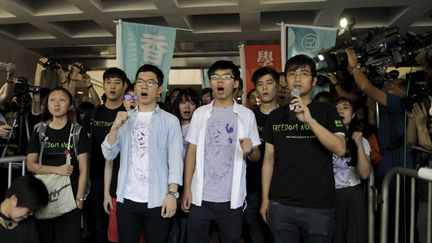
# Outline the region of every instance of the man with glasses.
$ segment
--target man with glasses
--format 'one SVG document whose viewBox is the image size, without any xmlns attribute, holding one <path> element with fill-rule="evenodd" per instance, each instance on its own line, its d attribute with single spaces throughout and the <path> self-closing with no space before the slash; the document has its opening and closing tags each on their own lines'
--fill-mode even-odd
<svg viewBox="0 0 432 243">
<path fill-rule="evenodd" d="M 299 97 L 292 97 L 289 106 L 282 106 L 270 113 L 263 131 L 262 137 L 265 142 L 265 152 L 262 170 L 262 197 L 261 214 L 264 220 L 268 223 L 273 236 L 274 242 L 296 242 L 317 243 L 331 242 L 333 227 L 333 211 L 335 196 L 335 188 L 332 164 L 332 153 L 343 156 L 345 152 L 344 126 L 334 106 L 311 100 L 311 91 L 316 82 L 316 69 L 315 62 L 310 58 L 304 55 L 297 55 L 288 60 L 285 67 L 287 86 L 290 91 L 297 89 L 300 93 Z"/>
<path fill-rule="evenodd" d="M 187 242 L 208 242 L 208 233 L 211 220 L 215 221 L 218 226 L 222 242 L 240 242 L 241 235 L 242 215 L 246 194 L 246 157 L 253 161 L 257 161 L 260 157 L 258 146 L 260 142 L 255 120 L 252 111 L 236 103 L 234 99 L 234 90 L 239 87 L 240 70 L 231 62 L 223 60 L 213 63 L 207 72 L 210 79 L 210 86 L 213 90 L 214 100 L 209 104 L 201 107 L 196 110 L 192 118 L 186 140 L 190 143 L 186 155 L 185 167 L 184 194 L 182 202 L 182 207 L 185 212 L 189 212 L 187 227 Z"/>
<path fill-rule="evenodd" d="M 109 131 L 118 111 L 124 111 L 123 102 L 123 94 L 128 85 L 126 74 L 120 69 L 113 67 L 106 70 L 103 75 L 103 88 L 106 96 L 106 100 L 103 104 L 89 112 L 84 118 L 82 123 L 83 127 L 89 135 L 91 143 L 90 166 L 89 168 L 90 174 L 89 178 L 91 183 L 91 189 L 84 205 L 89 236 L 91 242 L 102 243 L 108 242 L 107 241 L 108 216 L 104 211 L 103 207 L 104 199 L 104 178 L 105 158 L 103 157 L 100 145 Z M 119 158 L 116 158 L 113 162 L 115 167 L 118 166 Z M 112 181 L 115 183 L 116 179 L 116 173 L 114 173 Z"/>
<path fill-rule="evenodd" d="M 169 231 L 169 219 L 175 214 L 177 205 L 176 201 L 179 197 L 178 186 L 182 184 L 183 164 L 182 156 L 183 140 L 179 121 L 175 116 L 161 109 L 157 104 L 157 100 L 161 93 L 164 76 L 161 70 L 156 66 L 145 64 L 137 70 L 135 85 L 135 93 L 138 97 L 137 106 L 134 110 L 128 112 L 122 111 L 118 112 L 110 131 L 102 144 L 102 150 L 106 160 L 112 160 L 120 153 L 121 157 L 117 190 L 117 217 L 120 242 L 139 242 L 140 232 L 144 229 L 145 241 L 149 243 L 167 242 Z"/>
</svg>

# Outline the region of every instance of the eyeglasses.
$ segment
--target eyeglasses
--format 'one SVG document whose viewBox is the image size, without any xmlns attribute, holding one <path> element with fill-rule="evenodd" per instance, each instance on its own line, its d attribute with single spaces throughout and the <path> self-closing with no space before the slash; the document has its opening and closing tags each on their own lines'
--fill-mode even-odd
<svg viewBox="0 0 432 243">
<path fill-rule="evenodd" d="M 131 101 L 133 97 L 134 102 L 135 101 L 138 101 L 138 96 L 136 95 L 132 95 L 134 96 L 127 94 L 125 96 L 124 94 L 124 99 L 127 101 Z"/>
<path fill-rule="evenodd" d="M 300 79 L 301 80 L 305 80 L 309 79 L 312 75 L 310 72 L 304 71 L 298 72 L 300 73 L 293 71 L 287 73 L 287 78 L 291 80 L 294 80 L 297 76 L 298 75 Z"/>
<path fill-rule="evenodd" d="M 220 75 L 216 74 L 213 74 L 209 76 L 210 80 L 215 81 L 221 80 L 224 81 L 228 81 L 233 79 L 234 77 L 230 74 L 224 74 Z"/>
<path fill-rule="evenodd" d="M 138 87 L 142 87 L 144 84 L 148 87 L 152 87 L 160 83 L 157 80 L 151 79 L 146 80 L 138 79 L 135 81 L 135 85 Z"/>
</svg>

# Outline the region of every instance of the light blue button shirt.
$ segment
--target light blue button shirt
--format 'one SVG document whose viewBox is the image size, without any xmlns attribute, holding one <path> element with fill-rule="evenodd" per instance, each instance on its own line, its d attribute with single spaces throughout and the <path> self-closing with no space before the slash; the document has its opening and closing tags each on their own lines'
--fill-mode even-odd
<svg viewBox="0 0 432 243">
<path fill-rule="evenodd" d="M 148 208 L 161 207 L 168 192 L 168 184 L 175 184 L 182 185 L 183 165 L 182 155 L 183 143 L 182 134 L 179 121 L 175 116 L 157 107 L 153 112 L 150 123 L 149 148 L 149 185 Z M 123 202 L 127 175 L 130 168 L 132 137 L 131 133 L 132 125 L 137 118 L 138 110 L 134 109 L 128 113 L 128 121 L 119 129 L 116 142 L 112 145 L 108 144 L 107 136 L 101 145 L 103 156 L 108 160 L 113 160 L 120 151 L 120 167 L 118 177 L 117 192 L 117 202 Z"/>
</svg>

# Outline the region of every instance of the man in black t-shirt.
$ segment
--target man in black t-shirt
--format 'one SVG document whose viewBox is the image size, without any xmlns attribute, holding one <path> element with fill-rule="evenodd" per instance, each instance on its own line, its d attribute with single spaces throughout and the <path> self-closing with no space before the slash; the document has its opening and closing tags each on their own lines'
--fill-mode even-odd
<svg viewBox="0 0 432 243">
<path fill-rule="evenodd" d="M 118 111 L 124 111 L 123 102 L 123 96 L 124 92 L 127 87 L 127 76 L 121 69 L 115 68 L 108 68 L 103 75 L 103 86 L 106 97 L 104 104 L 89 112 L 83 119 L 83 127 L 89 135 L 91 141 L 90 170 L 90 176 L 91 188 L 85 204 L 86 217 L 88 225 L 88 229 L 91 238 L 91 242 L 107 242 L 108 215 L 104 211 L 103 207 L 104 197 L 104 175 L 105 159 L 102 154 L 101 149 L 101 145 L 109 131 Z M 117 172 L 113 174 L 111 185 L 116 185 Z M 114 161 L 114 166 L 118 168 L 119 160 L 119 156 Z"/>
<path fill-rule="evenodd" d="M 335 196 L 335 189 L 332 165 L 332 153 L 342 157 L 345 153 L 345 141 L 344 137 L 345 129 L 335 108 L 329 105 L 311 100 L 311 90 L 316 82 L 316 69 L 315 62 L 310 58 L 304 55 L 297 55 L 288 60 L 285 67 L 285 72 L 288 88 L 291 92 L 291 102 L 273 111 L 267 120 L 262 136 L 265 143 L 265 152 L 262 170 L 262 198 L 261 213 L 265 221 L 268 222 L 275 242 L 300 242 L 301 238 L 305 242 L 312 243 L 331 242 L 333 227 L 333 211 Z"/>
<path fill-rule="evenodd" d="M 246 196 L 247 206 L 245 213 L 244 218 L 250 238 L 249 241 L 254 243 L 263 242 L 272 242 L 270 232 L 268 227 L 262 219 L 259 212 L 261 205 L 261 178 L 263 160 L 261 159 L 257 162 L 247 160 L 246 184 L 247 186 L 247 198 Z M 261 102 L 260 105 L 252 110 L 254 112 L 260 137 L 262 138 L 262 132 L 267 119 L 271 111 L 272 111 L 279 107 L 277 100 L 277 94 L 279 82 L 279 73 L 271 67 L 263 67 L 256 70 L 253 75 L 252 78 L 258 96 Z M 263 156 L 265 145 L 263 142 L 259 147 L 261 153 Z"/>
</svg>

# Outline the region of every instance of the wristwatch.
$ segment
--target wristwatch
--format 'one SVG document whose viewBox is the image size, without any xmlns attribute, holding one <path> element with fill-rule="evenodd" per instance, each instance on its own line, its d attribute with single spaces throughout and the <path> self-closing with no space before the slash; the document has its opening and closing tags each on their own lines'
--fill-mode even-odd
<svg viewBox="0 0 432 243">
<path fill-rule="evenodd" d="M 169 191 L 168 194 L 172 196 L 176 199 L 178 199 L 180 195 L 179 192 L 175 191 Z"/>
</svg>

